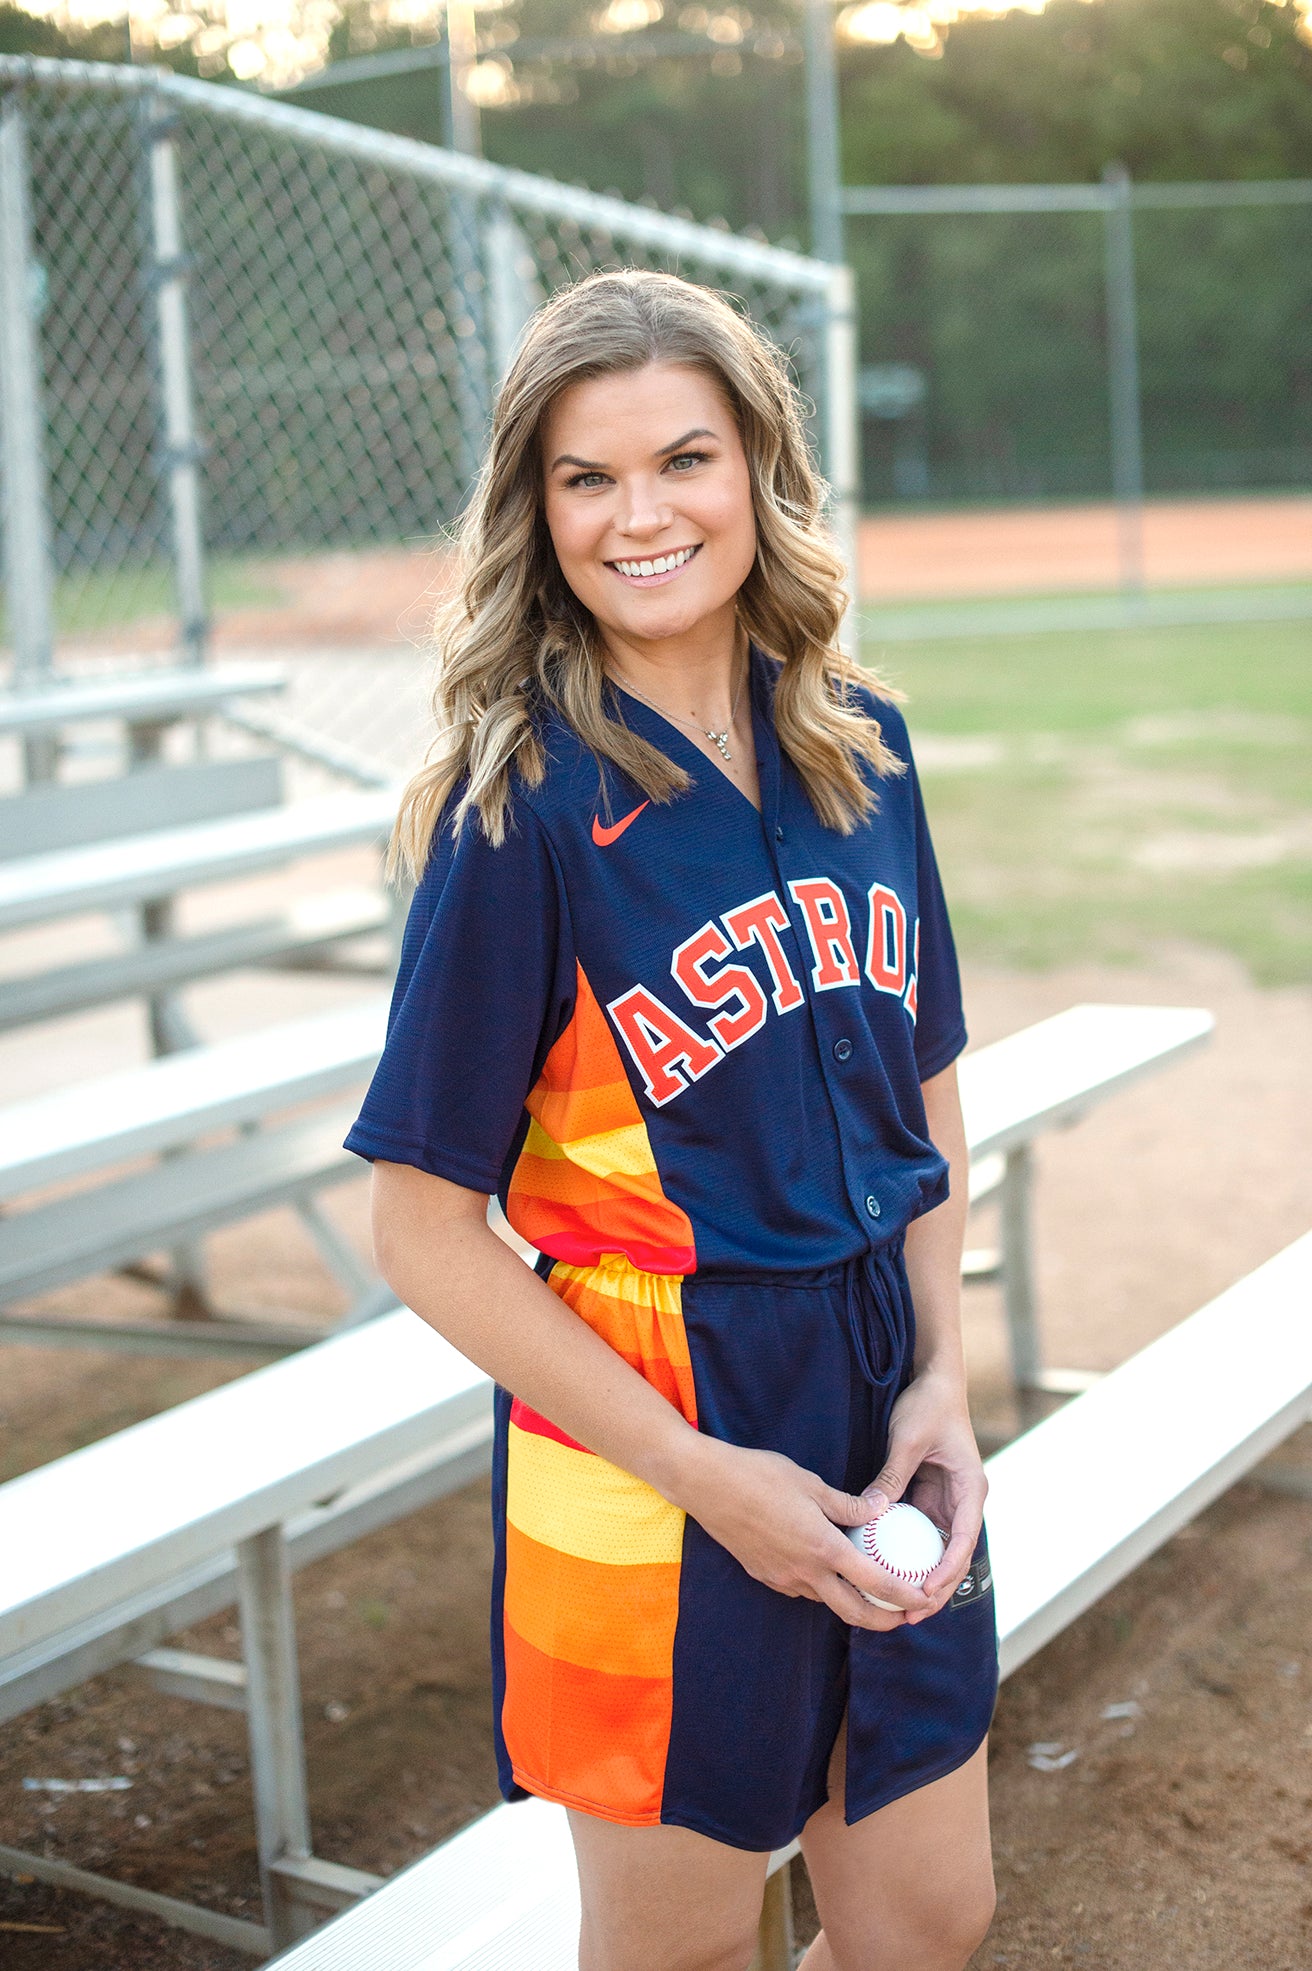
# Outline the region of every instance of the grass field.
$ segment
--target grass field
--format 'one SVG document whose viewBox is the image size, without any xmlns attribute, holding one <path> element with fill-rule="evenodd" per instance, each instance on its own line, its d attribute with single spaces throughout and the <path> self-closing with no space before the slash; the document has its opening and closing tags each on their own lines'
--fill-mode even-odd
<svg viewBox="0 0 1312 1971">
<path fill-rule="evenodd" d="M 1173 939 L 1220 947 L 1238 956 L 1261 984 L 1312 979 L 1312 625 L 1291 622 L 993 637 L 864 647 L 865 660 L 908 694 L 908 716 L 962 954 L 979 961 L 1038 967 L 1082 959 L 1135 961 Z"/>
<path fill-rule="evenodd" d="M 170 617 L 177 607 L 173 571 L 167 559 L 148 562 L 126 563 L 59 576 L 54 584 L 53 617 L 57 635 L 74 638 L 107 634 L 153 617 Z M 275 603 L 282 599 L 282 588 L 266 574 L 262 563 L 254 557 L 228 557 L 213 555 L 206 560 L 206 579 L 209 604 L 214 611 Z M 3 595 L 0 591 L 0 644 L 7 639 L 9 631 Z"/>
</svg>

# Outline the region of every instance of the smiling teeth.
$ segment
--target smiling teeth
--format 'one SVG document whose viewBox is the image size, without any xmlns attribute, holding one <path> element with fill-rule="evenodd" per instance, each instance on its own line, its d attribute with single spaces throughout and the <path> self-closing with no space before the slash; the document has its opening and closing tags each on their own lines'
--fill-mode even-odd
<svg viewBox="0 0 1312 1971">
<path fill-rule="evenodd" d="M 690 548 L 673 554 L 651 560 L 636 561 L 617 561 L 613 564 L 619 572 L 630 577 L 642 577 L 669 572 L 686 564 L 696 550 Z"/>
</svg>

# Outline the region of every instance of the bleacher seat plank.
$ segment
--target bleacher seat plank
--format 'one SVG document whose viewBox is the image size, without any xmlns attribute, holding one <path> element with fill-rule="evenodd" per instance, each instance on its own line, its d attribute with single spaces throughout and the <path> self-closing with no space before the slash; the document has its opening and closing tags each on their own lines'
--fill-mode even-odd
<svg viewBox="0 0 1312 1971">
<path fill-rule="evenodd" d="M 234 1554 L 228 1549 L 130 1596 L 97 1607 L 91 1615 L 24 1649 L 0 1648 L 0 1724 L 98 1675 L 131 1661 L 213 1615 L 232 1608 L 237 1598 Z M 283 1524 L 289 1566 L 296 1571 L 485 1476 L 491 1461 L 491 1403 L 477 1414 L 430 1430 L 420 1452 L 379 1463 L 366 1476 L 296 1513 Z M 373 1326 L 385 1351 L 394 1316 L 384 1315 Z"/>
<path fill-rule="evenodd" d="M 260 663 L 231 663 L 198 669 L 177 667 L 153 669 L 106 679 L 92 678 L 69 679 L 43 689 L 0 692 L 0 734 L 34 734 L 76 724 L 119 718 L 130 724 L 167 723 L 204 714 L 231 698 L 280 692 L 286 688 L 287 674 L 275 665 Z"/>
<path fill-rule="evenodd" d="M 436 1439 L 490 1418 L 491 1381 L 409 1310 L 402 1309 L 324 1341 L 0 1485 L 0 1659 L 27 1650 L 181 1575 L 267 1527 L 279 1524 L 383 1469 L 431 1450 Z"/>
<path fill-rule="evenodd" d="M 1197 1514 L 1312 1413 L 1312 1232 L 1287 1248 L 1111 1372 L 1102 1381 L 990 1458 L 987 1512 L 1005 1671 L 1014 1670 Z"/>
<path fill-rule="evenodd" d="M 359 1920 L 369 1902 L 356 1905 L 276 1963 L 297 1964 L 300 1952 L 314 1945 L 315 1971 L 360 1971 L 373 1966 L 393 1971 L 446 1971 L 456 1965 L 497 1967 L 497 1971 L 577 1971 L 578 1894 L 572 1843 L 564 1810 L 533 1798 L 476 1819 L 431 1856 L 399 1873 L 387 1885 L 387 1906 L 363 1932 Z M 438 1872 L 424 1866 L 437 1856 L 446 1860 Z M 440 1894 L 434 1896 L 434 1873 L 440 1873 Z M 367 1949 L 361 1950 L 361 1934 L 367 1934 Z"/>
<path fill-rule="evenodd" d="M 396 811 L 397 789 L 331 795 L 298 802 L 281 809 L 152 832 L 88 846 L 16 859 L 0 868 L 0 932 L 84 912 L 103 911 L 169 896 L 186 888 L 254 874 L 303 856 L 385 839 Z"/>
<path fill-rule="evenodd" d="M 123 998 L 153 993 L 223 972 L 305 958 L 337 944 L 389 930 L 394 916 L 387 897 L 379 891 L 351 890 L 297 898 L 284 913 L 207 932 L 145 941 L 121 952 L 109 953 L 59 969 L 0 980 L 0 1031 L 109 1004 Z"/>
<path fill-rule="evenodd" d="M 0 1108 L 0 1201 L 140 1155 L 183 1147 L 207 1132 L 256 1120 L 272 1110 L 334 1094 L 371 1074 L 383 1041 L 388 998 L 377 994 L 365 1002 L 167 1056 Z"/>
<path fill-rule="evenodd" d="M 1032 1138 L 1040 1129 L 1075 1121 L 1090 1105 L 1204 1042 L 1215 1022 L 1205 1009 L 1080 1003 L 962 1057 L 959 1066 L 959 1080 L 972 1158 L 1010 1149 Z"/>
<path fill-rule="evenodd" d="M 0 801 L 0 860 L 57 852 L 113 837 L 129 836 L 277 807 L 283 800 L 282 761 L 273 754 L 233 759 L 207 759 L 178 765 L 150 764 L 116 776 L 75 783 L 38 783 Z"/>
<path fill-rule="evenodd" d="M 272 1208 L 358 1175 L 359 1161 L 340 1146 L 358 1104 L 164 1161 L 141 1172 L 0 1219 L 0 1302 L 27 1297 L 136 1258 L 170 1244 L 196 1239 L 238 1217 Z"/>
</svg>

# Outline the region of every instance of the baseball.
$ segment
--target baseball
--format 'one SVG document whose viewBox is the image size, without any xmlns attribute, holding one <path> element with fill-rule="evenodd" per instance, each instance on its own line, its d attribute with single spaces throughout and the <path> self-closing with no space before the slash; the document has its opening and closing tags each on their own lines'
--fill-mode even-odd
<svg viewBox="0 0 1312 1971">
<path fill-rule="evenodd" d="M 920 1584 L 939 1562 L 945 1550 L 945 1542 L 939 1530 L 926 1515 L 910 1504 L 896 1502 L 874 1521 L 845 1530 L 849 1539 L 857 1549 L 899 1580 L 915 1585 Z M 876 1606 L 897 1612 L 899 1606 L 857 1589 L 866 1600 Z"/>
</svg>

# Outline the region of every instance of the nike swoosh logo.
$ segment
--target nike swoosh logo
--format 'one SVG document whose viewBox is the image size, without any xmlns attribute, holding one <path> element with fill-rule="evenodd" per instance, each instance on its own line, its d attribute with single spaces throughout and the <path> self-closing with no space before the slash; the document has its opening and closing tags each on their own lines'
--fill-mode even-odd
<svg viewBox="0 0 1312 1971">
<path fill-rule="evenodd" d="M 604 826 L 595 814 L 592 826 L 592 839 L 598 847 L 609 847 L 650 803 L 645 801 L 629 814 L 610 826 Z"/>
</svg>

